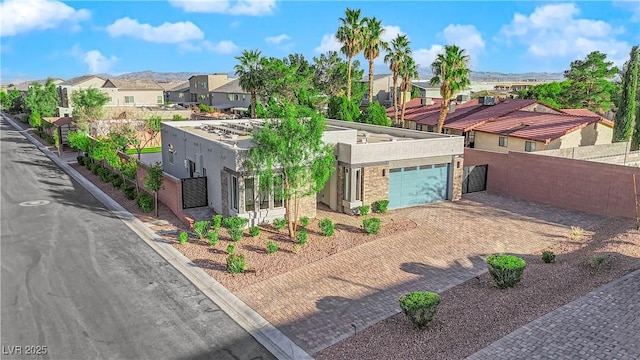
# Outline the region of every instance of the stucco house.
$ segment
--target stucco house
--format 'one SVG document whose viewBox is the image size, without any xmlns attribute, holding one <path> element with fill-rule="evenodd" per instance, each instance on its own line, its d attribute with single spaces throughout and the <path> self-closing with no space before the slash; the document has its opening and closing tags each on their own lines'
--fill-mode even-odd
<svg viewBox="0 0 640 360">
<path fill-rule="evenodd" d="M 210 93 L 214 90 L 233 80 L 229 78 L 227 73 L 215 73 L 213 74 L 204 74 L 194 75 L 189 78 L 189 94 L 190 98 L 189 101 L 194 104 L 199 104 L 212 105 Z"/>
<path fill-rule="evenodd" d="M 105 78 L 95 75 L 86 75 L 69 79 L 57 85 L 59 100 L 59 106 L 57 110 L 58 116 L 69 117 L 73 112 L 73 105 L 71 101 L 72 92 L 92 87 L 95 88 L 101 88 L 104 84 L 106 80 Z"/>
<path fill-rule="evenodd" d="M 315 216 L 316 202 L 323 203 L 335 211 L 351 213 L 353 209 L 364 204 L 368 205 L 378 200 L 389 199 L 389 208 L 400 208 L 447 200 L 456 200 L 460 199 L 463 168 L 463 138 L 459 136 L 432 133 L 333 120 L 328 120 L 323 139 L 326 143 L 335 144 L 336 170 L 322 191 L 302 203 L 302 212 L 309 216 Z M 251 135 L 253 129 L 262 125 L 264 120 L 243 119 L 173 122 L 163 122 L 161 131 L 163 164 L 164 171 L 183 180 L 184 185 L 190 179 L 207 178 L 200 182 L 205 189 L 187 193 L 183 185 L 183 198 L 197 193 L 207 198 L 203 201 L 217 213 L 227 216 L 238 215 L 250 219 L 250 224 L 257 224 L 284 216 L 284 202 L 267 193 L 261 193 L 257 181 L 244 169 L 243 160 L 250 148 L 254 146 Z"/>
<path fill-rule="evenodd" d="M 164 90 L 164 96 L 165 102 L 176 104 L 183 106 L 188 106 L 195 103 L 191 101 L 190 90 L 190 81 L 184 81 L 171 88 Z"/>
<path fill-rule="evenodd" d="M 378 101 L 382 106 L 387 107 L 393 105 L 393 78 L 392 74 L 374 74 L 373 79 L 373 90 L 368 89 L 363 96 L 361 104 L 365 108 L 368 104 L 369 91 L 373 91 L 373 101 Z M 361 81 L 368 86 L 369 82 L 368 75 L 365 75 Z M 397 86 L 400 87 L 400 81 L 399 79 Z"/>
<path fill-rule="evenodd" d="M 156 81 L 148 79 L 107 79 L 100 88 L 110 96 L 110 100 L 107 106 L 156 106 L 164 103 L 164 94 L 163 89 Z"/>
<path fill-rule="evenodd" d="M 219 110 L 231 112 L 240 114 L 246 112 L 249 108 L 251 104 L 251 98 L 250 93 L 244 91 L 240 85 L 240 79 L 235 79 L 227 83 L 212 90 L 209 95 L 210 105 L 211 106 Z"/>
</svg>

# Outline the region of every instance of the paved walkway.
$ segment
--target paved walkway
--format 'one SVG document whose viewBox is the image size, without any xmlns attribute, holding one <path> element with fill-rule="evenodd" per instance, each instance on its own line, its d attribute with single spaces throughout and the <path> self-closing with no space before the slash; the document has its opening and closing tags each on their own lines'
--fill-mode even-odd
<svg viewBox="0 0 640 360">
<path fill-rule="evenodd" d="M 537 252 L 553 243 L 566 240 L 572 225 L 587 229 L 603 221 L 603 217 L 568 211 L 547 206 L 476 192 L 462 201 L 454 203 L 446 202 L 392 212 L 393 217 L 409 218 L 419 225 L 414 229 L 374 241 L 340 253 L 287 273 L 264 281 L 239 291 L 236 295 L 309 353 L 315 353 L 379 321 L 399 312 L 398 298 L 409 291 L 424 290 L 440 292 L 472 278 L 486 269 L 485 260 L 487 255 L 496 252 L 524 254 Z"/>
<path fill-rule="evenodd" d="M 624 277 L 614 281 L 522 327 L 467 358 L 469 360 L 500 359 L 510 360 L 521 359 L 640 359 L 640 269 Z"/>
</svg>

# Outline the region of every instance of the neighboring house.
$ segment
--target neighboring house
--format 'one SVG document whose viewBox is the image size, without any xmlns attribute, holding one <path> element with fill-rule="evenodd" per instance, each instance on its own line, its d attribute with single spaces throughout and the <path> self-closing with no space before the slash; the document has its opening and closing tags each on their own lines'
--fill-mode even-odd
<svg viewBox="0 0 640 360">
<path fill-rule="evenodd" d="M 73 92 L 78 90 L 85 89 L 92 87 L 97 88 L 101 88 L 107 79 L 94 75 L 87 75 L 73 78 L 58 84 L 57 91 L 58 89 L 59 102 L 59 106 L 57 110 L 57 115 L 65 117 L 72 115 L 73 109 L 71 98 Z"/>
<path fill-rule="evenodd" d="M 176 104 L 183 106 L 188 106 L 192 104 L 190 94 L 190 85 L 189 81 L 185 81 L 171 88 L 164 90 L 164 96 L 165 102 Z"/>
<path fill-rule="evenodd" d="M 227 73 L 216 73 L 212 74 L 194 75 L 189 78 L 189 82 L 190 102 L 196 104 L 200 104 L 211 105 L 210 93 L 223 85 L 228 83 L 233 79 L 229 79 Z"/>
<path fill-rule="evenodd" d="M 107 79 L 101 89 L 107 93 L 110 97 L 109 106 L 155 106 L 164 104 L 164 90 L 156 81 L 145 79 Z"/>
<path fill-rule="evenodd" d="M 429 81 L 425 80 L 413 80 L 412 83 L 413 88 L 417 88 L 420 92 L 421 97 L 436 99 L 442 99 L 440 92 L 440 86 L 438 85 L 432 86 Z M 472 91 L 479 91 L 475 89 L 482 87 L 475 84 L 472 84 L 464 90 L 457 93 L 457 95 L 464 95 L 469 99 Z"/>
<path fill-rule="evenodd" d="M 18 90 L 23 100 L 25 99 L 32 84 L 37 83 L 43 86 L 45 85 L 48 79 L 42 80 L 35 80 L 27 81 L 16 84 L 11 84 L 11 86 L 6 86 L 6 91 Z M 60 84 L 64 82 L 64 80 L 59 78 L 51 78 L 56 85 Z"/>
<path fill-rule="evenodd" d="M 251 95 L 240 87 L 240 79 L 235 79 L 213 90 L 209 95 L 210 105 L 218 110 L 232 112 L 237 114 L 241 114 L 247 111 L 251 104 Z"/>
<path fill-rule="evenodd" d="M 378 101 L 383 107 L 393 106 L 393 74 L 374 74 L 373 79 L 373 101 Z M 368 105 L 369 88 L 362 97 L 361 105 L 364 107 Z M 361 81 L 368 86 L 369 82 L 368 75 L 365 75 Z M 399 78 L 397 86 L 400 87 L 401 80 Z"/>
<path fill-rule="evenodd" d="M 316 202 L 325 204 L 335 211 L 351 213 L 353 209 L 364 204 L 368 205 L 378 200 L 388 199 L 390 208 L 399 208 L 446 200 L 457 200 L 461 197 L 463 142 L 463 137 L 333 120 L 328 120 L 323 138 L 325 142 L 335 144 L 336 169 L 323 190 L 314 197 L 305 199 L 301 206 L 305 215 L 315 216 Z M 202 201 L 216 212 L 225 216 L 237 215 L 250 219 L 250 224 L 257 224 L 284 216 L 285 212 L 282 199 L 274 198 L 272 194 L 260 192 L 259 181 L 245 171 L 243 160 L 251 147 L 255 146 L 250 135 L 253 129 L 262 125 L 263 120 L 221 120 L 174 122 L 162 122 L 163 167 L 165 172 L 183 180 L 183 193 L 185 184 L 199 183 L 200 188 L 188 190 L 189 197 L 199 193 Z M 201 177 L 206 177 L 206 181 L 199 181 Z"/>
</svg>

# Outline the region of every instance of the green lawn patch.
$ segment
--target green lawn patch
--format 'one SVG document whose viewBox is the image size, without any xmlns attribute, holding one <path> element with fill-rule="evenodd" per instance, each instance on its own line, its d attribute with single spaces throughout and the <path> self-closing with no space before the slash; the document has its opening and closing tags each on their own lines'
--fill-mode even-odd
<svg viewBox="0 0 640 360">
<path fill-rule="evenodd" d="M 143 148 L 141 151 L 141 153 L 155 153 L 162 152 L 162 147 L 149 147 L 147 148 Z M 126 149 L 125 153 L 130 155 L 133 154 L 137 154 L 136 149 L 134 148 L 130 149 Z"/>
</svg>

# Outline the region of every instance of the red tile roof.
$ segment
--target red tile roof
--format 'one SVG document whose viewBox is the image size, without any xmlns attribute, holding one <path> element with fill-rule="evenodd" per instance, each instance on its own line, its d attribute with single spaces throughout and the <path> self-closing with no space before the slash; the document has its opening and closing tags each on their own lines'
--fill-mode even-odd
<svg viewBox="0 0 640 360">
<path fill-rule="evenodd" d="M 441 99 L 433 99 L 433 104 L 426 106 L 421 105 L 421 98 L 415 98 L 407 102 L 405 106 L 405 120 L 412 120 L 416 117 L 422 114 L 430 113 L 434 110 L 439 111 Z M 393 106 L 386 109 L 387 117 L 394 117 L 394 110 Z M 401 110 L 401 106 L 399 103 L 398 116 L 400 116 Z"/>
<path fill-rule="evenodd" d="M 609 120 L 594 112 L 588 109 L 561 109 L 562 112 L 572 115 L 584 116 L 593 117 L 599 117 L 603 120 L 602 122 L 608 126 L 613 126 L 613 121 Z"/>
<path fill-rule="evenodd" d="M 498 119 L 487 122 L 474 128 L 474 131 L 483 132 L 520 138 L 547 143 L 562 136 L 586 126 L 595 122 L 602 121 L 601 117 L 580 116 L 539 112 L 523 111 L 515 111 Z"/>
</svg>

